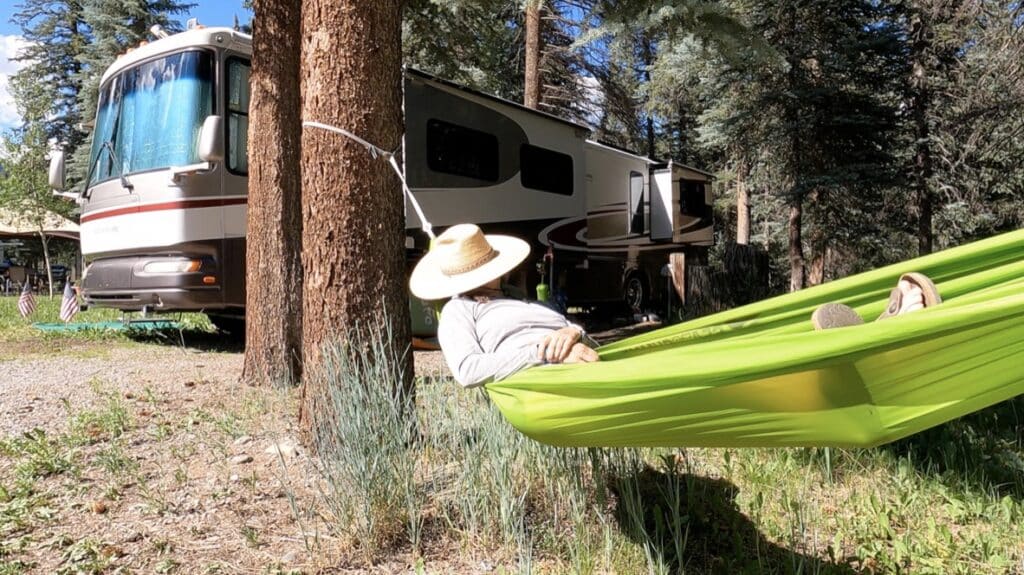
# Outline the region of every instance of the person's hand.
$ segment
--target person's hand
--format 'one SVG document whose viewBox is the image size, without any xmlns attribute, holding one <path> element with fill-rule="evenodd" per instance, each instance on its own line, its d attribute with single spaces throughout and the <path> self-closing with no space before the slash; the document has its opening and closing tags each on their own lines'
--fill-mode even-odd
<svg viewBox="0 0 1024 575">
<path fill-rule="evenodd" d="M 545 336 L 538 345 L 538 359 L 550 363 L 561 363 L 569 356 L 575 344 L 581 340 L 581 332 L 577 329 L 571 326 L 567 326 L 551 333 Z"/>
<path fill-rule="evenodd" d="M 600 358 L 596 351 L 582 343 L 576 343 L 573 346 L 569 354 L 562 362 L 568 364 L 575 363 L 587 363 L 600 361 Z"/>
</svg>

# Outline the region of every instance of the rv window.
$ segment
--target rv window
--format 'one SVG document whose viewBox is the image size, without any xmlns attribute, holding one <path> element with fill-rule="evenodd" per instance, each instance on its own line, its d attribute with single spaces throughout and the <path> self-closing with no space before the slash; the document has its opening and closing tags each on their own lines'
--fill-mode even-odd
<svg viewBox="0 0 1024 575">
<path fill-rule="evenodd" d="M 683 214 L 698 217 L 705 217 L 709 215 L 705 197 L 705 182 L 683 180 L 681 182 L 680 207 Z"/>
<path fill-rule="evenodd" d="M 249 85 L 250 62 L 237 58 L 228 58 L 227 63 L 227 124 L 226 153 L 227 167 L 230 172 L 243 175 L 247 174 L 248 168 L 247 151 L 248 129 Z"/>
<path fill-rule="evenodd" d="M 497 182 L 499 173 L 499 157 L 497 137 L 492 134 L 431 118 L 427 124 L 427 165 L 432 171 L 467 177 L 490 182 Z"/>
<path fill-rule="evenodd" d="M 645 234 L 647 231 L 645 223 L 644 196 L 644 178 L 642 174 L 638 172 L 631 171 L 629 185 L 629 234 Z"/>
<path fill-rule="evenodd" d="M 523 144 L 520 149 L 520 173 L 521 183 L 524 187 L 551 193 L 569 196 L 573 195 L 573 161 L 571 156 L 543 148 L 527 144 Z"/>
</svg>

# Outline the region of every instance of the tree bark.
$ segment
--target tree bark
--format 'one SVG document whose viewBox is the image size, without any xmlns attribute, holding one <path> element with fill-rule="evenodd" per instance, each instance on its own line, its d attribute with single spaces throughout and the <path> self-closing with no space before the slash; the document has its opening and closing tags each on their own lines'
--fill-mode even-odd
<svg viewBox="0 0 1024 575">
<path fill-rule="evenodd" d="M 790 201 L 789 228 L 789 254 L 791 278 L 790 287 L 791 292 L 803 289 L 805 282 L 805 271 L 802 247 L 801 229 L 802 225 L 802 202 L 799 198 Z"/>
<path fill-rule="evenodd" d="M 749 206 L 749 195 L 746 182 L 747 174 L 746 163 L 740 162 L 737 169 L 736 188 L 737 204 L 737 220 L 736 243 L 742 245 L 748 245 L 750 240 L 750 228 L 751 222 Z"/>
<path fill-rule="evenodd" d="M 540 64 L 541 40 L 540 30 L 541 24 L 540 12 L 542 0 L 528 0 L 525 11 L 525 26 L 526 30 L 525 49 L 524 106 L 533 109 L 538 109 L 540 97 L 541 76 L 539 68 Z"/>
<path fill-rule="evenodd" d="M 406 275 L 404 203 L 399 181 L 386 162 L 372 157 L 364 147 L 335 133 L 308 129 L 302 132 L 303 266 L 305 271 L 303 293 L 303 355 L 307 374 L 319 364 L 323 344 L 346 337 L 345 331 L 387 320 L 398 350 L 405 351 L 411 341 Z M 302 69 L 303 119 L 339 126 L 387 151 L 398 149 L 402 134 L 401 95 L 401 0 L 303 0 Z M 313 408 L 328 391 L 322 378 L 305 377 L 300 421 L 307 433 L 312 425 Z M 402 387 L 412 391 L 412 353 L 405 353 Z"/>
<path fill-rule="evenodd" d="M 301 28 L 301 0 L 255 0 L 252 68 L 250 82 L 250 125 L 247 242 L 246 346 L 242 378 L 250 384 L 299 383 L 302 366 L 302 227 L 300 154 L 301 142 L 299 75 Z"/>
<path fill-rule="evenodd" d="M 811 252 L 811 258 L 806 280 L 808 285 L 819 285 L 824 282 L 827 260 L 827 255 L 828 251 L 827 242 L 824 236 L 821 232 L 812 233 L 810 244 Z"/>
</svg>

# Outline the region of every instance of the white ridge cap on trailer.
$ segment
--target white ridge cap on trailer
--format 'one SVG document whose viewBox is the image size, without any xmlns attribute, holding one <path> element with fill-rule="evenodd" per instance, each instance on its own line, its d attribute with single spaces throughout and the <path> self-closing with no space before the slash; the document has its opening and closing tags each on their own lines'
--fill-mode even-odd
<svg viewBox="0 0 1024 575">
<path fill-rule="evenodd" d="M 620 155 L 644 161 L 648 164 L 656 164 L 662 162 L 623 149 L 608 145 L 592 139 L 586 139 L 585 145 L 600 149 Z"/>
<path fill-rule="evenodd" d="M 165 38 L 152 40 L 144 45 L 136 47 L 129 52 L 118 57 L 104 73 L 100 83 L 101 86 L 112 76 L 144 60 L 163 54 L 177 51 L 183 48 L 208 46 L 215 47 L 233 48 L 244 53 L 251 53 L 251 36 L 226 27 L 217 27 L 213 28 L 196 28 L 173 34 Z"/>
</svg>

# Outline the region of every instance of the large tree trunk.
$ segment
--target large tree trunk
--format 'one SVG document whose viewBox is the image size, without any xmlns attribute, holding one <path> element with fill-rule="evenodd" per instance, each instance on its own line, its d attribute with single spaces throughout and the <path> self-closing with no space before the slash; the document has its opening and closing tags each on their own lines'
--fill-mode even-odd
<svg viewBox="0 0 1024 575">
<path fill-rule="evenodd" d="M 307 373 L 319 364 L 323 344 L 346 335 L 344 331 L 388 319 L 395 345 L 404 350 L 411 341 L 405 266 L 404 202 L 399 181 L 386 162 L 372 157 L 364 147 L 335 133 L 306 129 L 302 133 L 303 265 L 305 270 L 303 296 L 303 354 Z M 401 101 L 400 0 L 303 0 L 302 68 L 303 118 L 339 126 L 386 150 L 398 149 L 402 131 Z M 304 377 L 302 424 L 308 432 L 315 406 L 328 391 L 322 378 Z M 412 354 L 405 354 L 403 386 L 412 390 Z"/>
<path fill-rule="evenodd" d="M 736 187 L 737 222 L 736 239 L 736 244 L 745 245 L 749 244 L 750 238 L 750 228 L 751 222 L 749 206 L 749 195 L 747 185 L 747 170 L 745 162 L 740 162 L 737 168 Z"/>
<path fill-rule="evenodd" d="M 791 280 L 790 285 L 791 292 L 803 289 L 805 282 L 805 270 L 802 246 L 802 200 L 794 199 L 790 201 L 789 228 L 789 253 Z"/>
<path fill-rule="evenodd" d="M 301 140 L 299 76 L 301 0 L 255 0 L 252 68 L 250 82 L 250 125 L 247 247 L 246 346 L 242 379 L 252 384 L 284 382 L 299 383 L 302 365 L 302 227 L 300 153 Z"/>
<path fill-rule="evenodd" d="M 539 69 L 540 64 L 541 38 L 540 32 L 541 22 L 540 14 L 542 0 L 528 0 L 525 11 L 525 26 L 526 30 L 525 51 L 524 105 L 529 108 L 538 109 L 540 97 L 541 75 Z"/>
<path fill-rule="evenodd" d="M 910 15 L 910 48 L 911 70 L 909 107 L 913 125 L 915 140 L 915 151 L 911 178 L 917 204 L 918 223 L 917 228 L 919 255 L 924 255 L 932 252 L 933 242 L 932 217 L 932 196 L 928 185 L 932 174 L 932 154 L 928 121 L 929 109 L 931 105 L 931 93 L 928 81 L 928 53 L 931 47 L 932 31 L 926 16 L 919 10 L 913 10 Z"/>
</svg>

